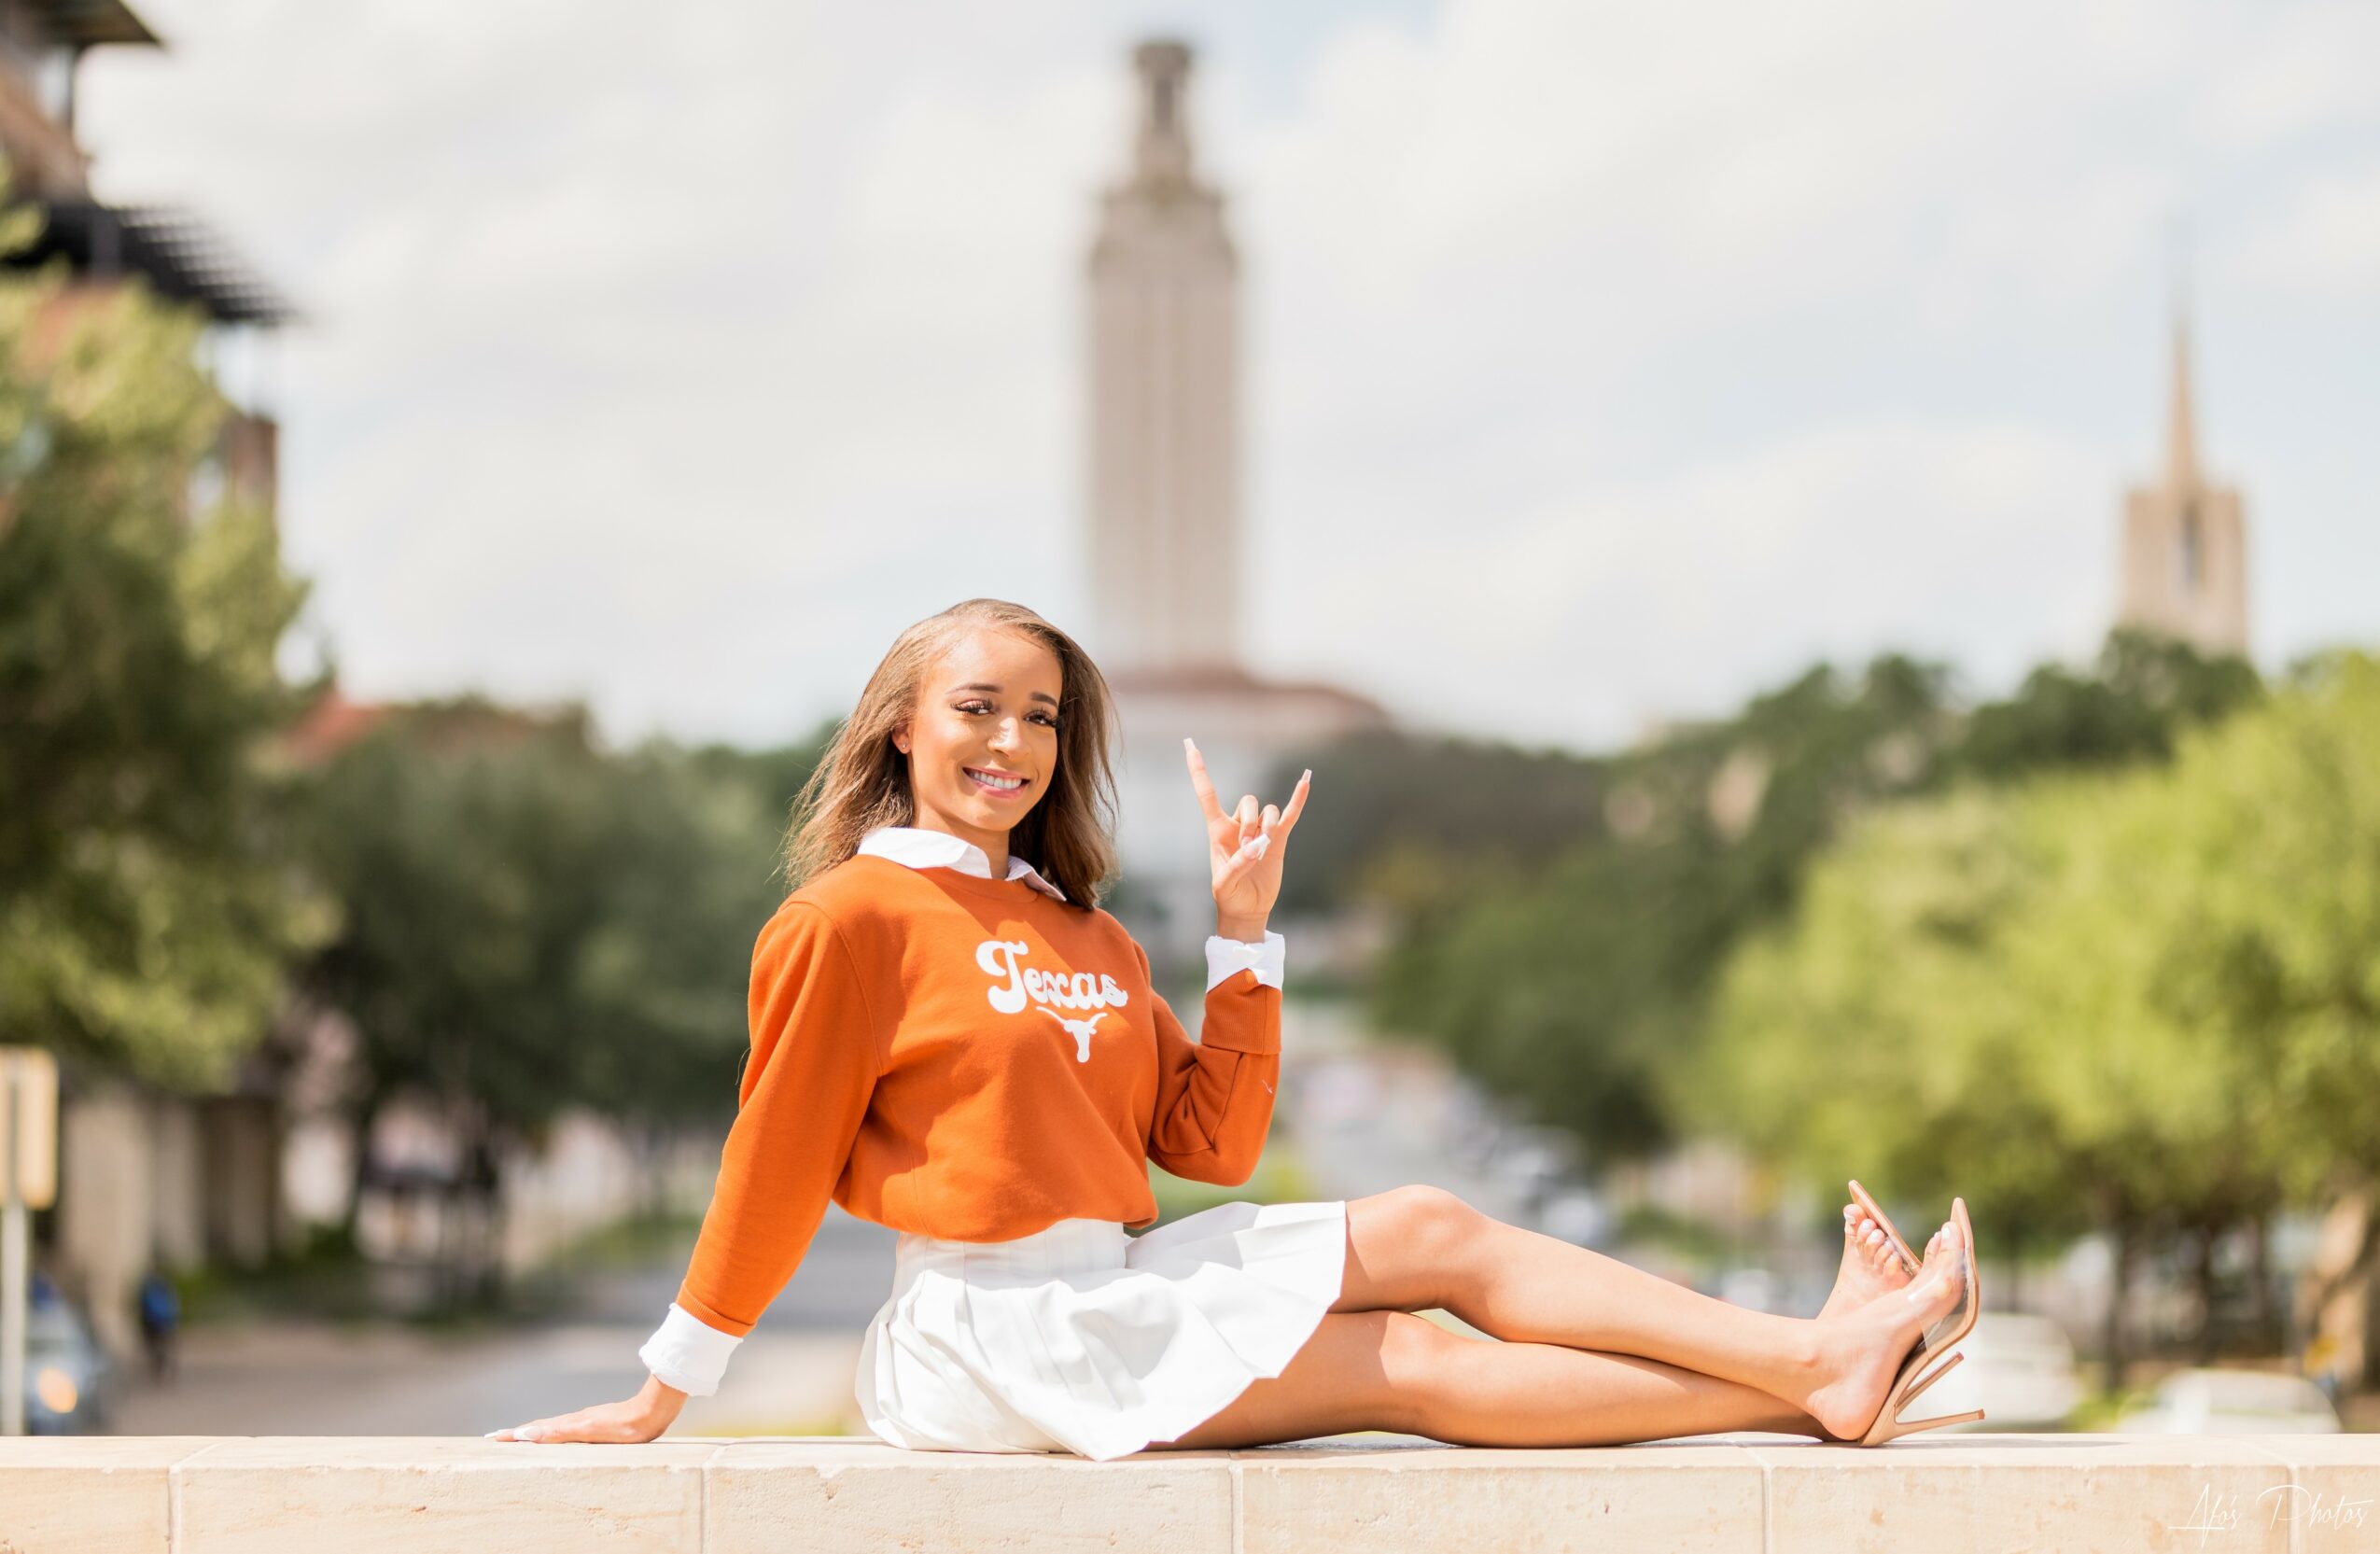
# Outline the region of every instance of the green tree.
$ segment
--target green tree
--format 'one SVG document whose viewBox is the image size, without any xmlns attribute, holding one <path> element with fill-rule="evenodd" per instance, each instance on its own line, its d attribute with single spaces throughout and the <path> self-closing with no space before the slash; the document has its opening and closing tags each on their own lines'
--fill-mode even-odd
<svg viewBox="0 0 2380 1554">
<path fill-rule="evenodd" d="M 1933 1201 L 1966 1196 L 1981 1236 L 2010 1259 L 2093 1225 L 2111 1231 L 2123 1269 L 2149 1230 L 2189 1200 L 2192 1186 L 2183 1139 L 2204 1142 L 2221 1131 L 2230 1075 L 2148 999 L 2140 961 L 2155 955 L 2155 934 L 2121 908 L 2154 823 L 2111 784 L 2059 777 L 2017 792 L 1976 789 L 1874 814 L 1815 862 L 1791 918 L 1748 940 L 1729 962 L 1707 1036 L 1678 1095 L 1704 1127 L 1747 1142 L 1760 1157 L 1818 1181 L 1857 1175 L 1889 1193 Z"/>
<path fill-rule="evenodd" d="M 1438 848 L 1429 866 L 1388 874 L 1397 842 L 1380 843 L 1371 877 L 1403 878 L 1400 932 L 1372 987 L 1379 1019 L 1436 1039 L 1490 1085 L 1523 1099 L 1540 1118 L 1576 1129 L 1603 1162 L 1655 1152 L 1675 1139 L 1702 1071 L 1697 1060 L 1721 969 L 1743 940 L 1794 909 L 1812 860 L 1863 813 L 1967 781 L 2014 782 L 2035 774 L 2163 762 L 2184 732 L 2253 702 L 2261 691 L 2245 662 L 2204 657 L 2186 645 L 2120 631 L 2088 673 L 2044 667 L 2004 701 L 1963 709 L 1943 667 L 1888 654 L 1854 676 L 1822 665 L 1752 701 L 1734 717 L 1675 728 L 1637 749 L 1599 761 L 1551 765 L 1538 815 L 1591 804 L 1595 820 L 1562 829 L 1514 806 L 1481 806 L 1487 844 Z M 1339 875 L 1362 876 L 1363 849 L 1350 847 Z"/>
<path fill-rule="evenodd" d="M 656 741 L 628 753 L 610 767 L 615 816 L 607 850 L 603 915 L 581 954 L 575 987 L 592 1036 L 581 1089 L 586 1103 L 626 1120 L 662 1130 L 689 1120 L 713 1121 L 732 1114 L 740 1064 L 748 1052 L 747 992 L 753 939 L 786 893 L 777 853 L 791 799 L 819 755 L 816 746 L 748 752 L 716 746 L 692 751 Z"/>
<path fill-rule="evenodd" d="M 2257 1127 L 2249 1217 L 2275 1196 L 2312 1206 L 2359 1197 L 2366 1211 L 2360 1243 L 2345 1262 L 2317 1272 L 2317 1307 L 2347 1279 L 2370 1269 L 2380 1243 L 2380 664 L 2366 654 L 2338 653 L 2309 663 L 2271 704 L 2185 745 L 2176 765 L 2176 822 L 2156 843 L 2173 875 L 2196 887 L 2162 902 L 2168 922 L 2158 995 L 2174 1018 L 2206 1029 L 2235 1054 L 2246 1071 L 2237 1102 Z M 2236 1192 L 2199 1223 L 2219 1225 Z"/>
<path fill-rule="evenodd" d="M 1524 1099 L 1538 1119 L 1575 1130 L 1599 1164 L 1656 1153 L 1677 1135 L 1671 1079 L 1699 1038 L 1712 978 L 1739 935 L 1789 905 L 1802 863 L 1857 807 L 1925 782 L 1950 730 L 1945 673 L 1900 657 L 1883 657 L 1855 678 L 1823 667 L 1754 701 L 1738 718 L 1684 729 L 1603 763 L 1598 775 L 1603 824 L 1583 833 L 1547 864 L 1448 874 L 1436 890 L 1418 895 L 1373 987 L 1375 1015 L 1388 1027 L 1432 1037 L 1491 1086 Z"/>
<path fill-rule="evenodd" d="M 206 1086 L 267 1029 L 293 959 L 328 931 L 328 912 L 290 867 L 277 783 L 260 767 L 260 749 L 296 706 L 274 660 L 303 591 L 282 568 L 271 515 L 235 503 L 189 511 L 192 477 L 211 450 L 227 407 L 195 359 L 199 321 L 189 310 L 158 303 L 136 283 L 104 291 L 70 287 L 61 275 L 0 274 L 0 1033 L 163 1085 Z"/>
<path fill-rule="evenodd" d="M 2216 1339 L 2212 1245 L 2231 1228 L 2261 1228 L 2276 1208 L 2380 1183 L 2380 666 L 2352 655 L 2311 670 L 2296 686 L 2219 724 L 2180 734 L 2173 762 L 1963 792 L 1873 817 L 1818 861 L 1791 919 L 1745 944 L 1729 964 L 1694 1086 L 1706 1124 L 1748 1140 L 1771 1159 L 1829 1177 L 1853 1169 L 1909 1193 L 1964 1192 L 2002 1246 L 2019 1247 L 2091 1223 L 2110 1233 L 2120 1288 L 2148 1248 L 2178 1236 L 2194 1254 L 2208 1351 Z M 2125 1351 L 2115 1304 L 2106 1341 L 2111 1379 L 2121 1379 Z"/>
<path fill-rule="evenodd" d="M 1309 766 L 1328 787 L 1329 803 L 1315 805 L 1299 824 L 1297 865 L 1285 876 L 1281 907 L 1290 912 L 1325 911 L 1373 899 L 1405 905 L 1432 896 L 1439 880 L 1488 871 L 1530 871 L 1583 837 L 1603 832 L 1604 762 L 1561 751 L 1385 731 L 1356 735 L 1282 762 L 1265 791 L 1288 792 Z"/>
<path fill-rule="evenodd" d="M 2007 700 L 1976 707 L 1945 763 L 1946 775 L 2005 781 L 2037 771 L 2098 767 L 2170 759 L 2183 730 L 2213 722 L 2258 699 L 2263 688 L 2252 665 L 2233 655 L 2207 655 L 2186 641 L 2121 627 L 2108 637 L 2091 673 L 2053 664 L 2037 667 Z"/>
<path fill-rule="evenodd" d="M 343 907 L 341 933 L 316 957 L 309 979 L 316 997 L 350 1015 L 362 1039 L 352 1111 L 360 1128 L 399 1096 L 427 1098 L 461 1130 L 474 1155 L 534 1137 L 564 1108 L 606 1112 L 652 1141 L 677 1124 L 732 1113 L 738 1060 L 747 1046 L 745 1002 L 751 941 L 784 892 L 774 874 L 785 811 L 815 751 L 683 750 L 658 741 L 619 756 L 600 751 L 581 713 L 536 717 L 468 700 L 402 708 L 333 758 L 316 781 L 307 828 L 307 855 Z"/>
</svg>

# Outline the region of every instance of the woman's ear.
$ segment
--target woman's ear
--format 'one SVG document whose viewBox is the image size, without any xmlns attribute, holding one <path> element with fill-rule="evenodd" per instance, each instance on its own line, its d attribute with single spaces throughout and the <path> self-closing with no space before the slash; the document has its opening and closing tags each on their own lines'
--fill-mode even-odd
<svg viewBox="0 0 2380 1554">
<path fill-rule="evenodd" d="M 892 740 L 899 752 L 905 756 L 910 751 L 910 731 L 907 722 L 896 725 L 892 735 Z"/>
</svg>

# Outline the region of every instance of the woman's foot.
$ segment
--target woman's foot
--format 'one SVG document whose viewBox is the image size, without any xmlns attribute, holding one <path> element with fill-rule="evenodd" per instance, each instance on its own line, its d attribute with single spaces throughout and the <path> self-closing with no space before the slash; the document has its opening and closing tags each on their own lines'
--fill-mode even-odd
<svg viewBox="0 0 2380 1554">
<path fill-rule="evenodd" d="M 1911 1277 L 1883 1230 L 1865 1210 L 1854 1203 L 1843 1206 L 1844 1251 L 1835 1283 L 1818 1316 L 1822 1320 L 1863 1305 L 1880 1295 L 1907 1286 Z M 1922 1259 L 1930 1260 L 1940 1239 L 1939 1232 L 1919 1253 Z"/>
<path fill-rule="evenodd" d="M 1903 1363 L 1924 1331 L 1957 1308 L 1964 1285 L 1965 1268 L 1954 1225 L 1947 1224 L 1928 1241 L 1924 1265 L 1916 1281 L 1817 1321 L 1816 1382 L 1803 1397 L 1788 1399 L 1813 1417 L 1832 1437 L 1857 1440 L 1872 1423 Z"/>
</svg>

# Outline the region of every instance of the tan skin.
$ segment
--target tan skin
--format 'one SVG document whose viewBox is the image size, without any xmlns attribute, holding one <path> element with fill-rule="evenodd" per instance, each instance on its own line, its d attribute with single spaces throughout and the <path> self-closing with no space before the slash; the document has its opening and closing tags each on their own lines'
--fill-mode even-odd
<svg viewBox="0 0 2380 1554">
<path fill-rule="evenodd" d="M 1214 1417 L 1152 1449 L 1243 1447 L 1361 1430 L 1391 1429 L 1462 1445 L 1597 1445 L 1753 1429 L 1856 1438 L 1875 1415 L 1900 1361 L 1924 1328 L 1957 1304 L 1960 1272 L 1951 1224 L 1935 1234 L 1914 1280 L 1857 1206 L 1844 1206 L 1844 1253 L 1834 1289 L 1818 1317 L 1804 1321 L 1752 1311 L 1712 1298 L 1587 1249 L 1492 1219 L 1441 1188 L 1413 1185 L 1351 1200 L 1341 1295 L 1280 1378 L 1259 1379 Z M 1063 685 L 1057 657 L 1026 637 L 987 629 L 959 639 L 928 679 L 914 714 L 894 738 L 909 760 L 917 826 L 948 832 L 984 849 L 996 875 L 1005 873 L 1008 833 L 1045 789 L 1058 757 L 1056 718 Z M 1308 772 L 1285 805 L 1261 805 L 1253 793 L 1224 809 L 1195 745 L 1185 740 L 1185 764 L 1207 827 L 1219 934 L 1259 942 L 1279 892 L 1285 847 L 1311 788 Z M 491 1433 L 498 1440 L 635 1442 L 655 1439 L 677 1419 L 687 1395 L 651 1377 L 634 1397 Z M 1451 1333 L 1413 1313 L 1443 1309 L 1501 1342 L 1486 1343 Z M 981 777 L 1024 779 L 1006 793 Z"/>
</svg>

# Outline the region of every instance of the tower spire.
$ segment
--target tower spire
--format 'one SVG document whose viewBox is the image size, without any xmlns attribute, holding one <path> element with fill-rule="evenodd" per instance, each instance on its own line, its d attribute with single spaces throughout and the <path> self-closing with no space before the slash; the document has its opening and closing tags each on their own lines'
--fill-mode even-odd
<svg viewBox="0 0 2380 1554">
<path fill-rule="evenodd" d="M 2198 483 L 2199 474 L 2194 424 L 2188 317 L 2184 305 L 2177 303 L 2174 319 L 2174 353 L 2168 441 L 2168 482 L 2176 491 L 2189 490 Z"/>
<path fill-rule="evenodd" d="M 2173 296 L 2171 383 L 2164 469 L 2152 483 L 2135 488 L 2128 496 L 2124 520 L 2122 578 L 2117 623 L 2193 642 L 2204 652 L 2245 654 L 2248 646 L 2245 518 L 2239 492 L 2211 483 L 2201 467 L 2196 432 L 2188 293 L 2177 275 Z"/>
<path fill-rule="evenodd" d="M 1135 180 L 1146 189 L 1186 184 L 1192 176 L 1191 150 L 1183 107 L 1183 91 L 1193 57 L 1188 46 L 1177 40 L 1160 38 L 1142 43 L 1134 51 L 1134 63 L 1142 83 L 1142 112 L 1135 147 Z"/>
</svg>

